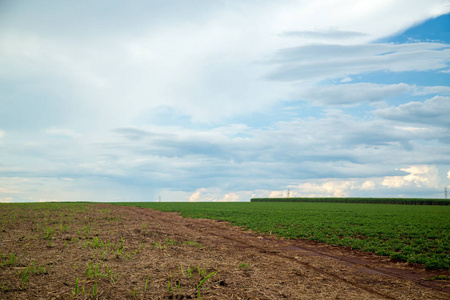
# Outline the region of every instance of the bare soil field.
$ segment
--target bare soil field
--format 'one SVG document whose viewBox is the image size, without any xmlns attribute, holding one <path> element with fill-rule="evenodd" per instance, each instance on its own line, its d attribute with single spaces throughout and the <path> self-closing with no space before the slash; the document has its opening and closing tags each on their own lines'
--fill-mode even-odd
<svg viewBox="0 0 450 300">
<path fill-rule="evenodd" d="M 106 204 L 84 204 L 76 206 L 22 210 L 6 205 L 0 206 L 0 299 L 279 299 L 450 299 L 450 282 L 446 280 L 429 280 L 438 275 L 449 275 L 449 271 L 427 271 L 421 266 L 404 263 L 358 251 L 301 240 L 290 240 L 243 230 L 228 223 L 212 220 L 183 218 L 176 213 L 167 213 L 136 207 L 123 207 Z"/>
</svg>

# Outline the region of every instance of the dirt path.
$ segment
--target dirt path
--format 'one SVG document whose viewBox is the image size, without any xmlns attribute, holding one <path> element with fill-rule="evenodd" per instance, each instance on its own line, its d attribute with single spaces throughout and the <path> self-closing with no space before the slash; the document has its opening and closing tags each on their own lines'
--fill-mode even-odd
<svg viewBox="0 0 450 300">
<path fill-rule="evenodd" d="M 122 207 L 105 204 L 89 205 L 89 210 L 74 216 L 69 226 L 70 230 L 55 233 L 51 243 L 32 236 L 36 229 L 35 220 L 29 216 L 5 229 L 0 242 L 0 251 L 5 254 L 15 250 L 21 264 L 0 268 L 0 299 L 7 299 L 197 299 L 200 293 L 202 299 L 450 299 L 449 281 L 430 281 L 424 279 L 449 272 L 426 271 L 418 267 L 361 252 L 306 241 L 286 240 L 242 230 L 225 222 L 202 219 L 185 219 L 174 213 L 167 213 L 134 207 Z M 44 274 L 35 273 L 25 285 L 20 286 L 19 274 L 33 261 L 48 269 Z M 94 276 L 85 269 L 97 265 L 101 275 Z M 75 292 L 75 279 L 79 280 L 80 291 Z M 56 229 L 61 221 L 54 217 L 53 222 Z M 98 247 L 93 242 L 106 241 Z"/>
</svg>

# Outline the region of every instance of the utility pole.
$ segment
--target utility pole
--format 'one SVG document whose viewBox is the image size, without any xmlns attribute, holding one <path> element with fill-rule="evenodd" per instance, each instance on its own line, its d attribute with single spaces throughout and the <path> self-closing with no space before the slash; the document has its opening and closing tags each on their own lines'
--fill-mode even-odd
<svg viewBox="0 0 450 300">
<path fill-rule="evenodd" d="M 445 199 L 447 199 L 447 187 L 445 187 L 444 191 Z"/>
</svg>

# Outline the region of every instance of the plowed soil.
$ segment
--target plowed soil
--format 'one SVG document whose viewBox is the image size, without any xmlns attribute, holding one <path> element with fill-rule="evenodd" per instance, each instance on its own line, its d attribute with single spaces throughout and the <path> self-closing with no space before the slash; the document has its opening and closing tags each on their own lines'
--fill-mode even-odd
<svg viewBox="0 0 450 300">
<path fill-rule="evenodd" d="M 13 206 L 0 206 L 3 221 L 0 244 L 1 259 L 0 276 L 0 299 L 199 299 L 301 299 L 450 299 L 450 281 L 428 280 L 437 275 L 449 275 L 448 271 L 425 271 L 422 266 L 412 265 L 357 251 L 301 240 L 289 240 L 243 230 L 228 223 L 212 220 L 183 218 L 176 213 L 167 213 L 136 207 L 123 207 L 106 204 L 88 204 L 86 210 L 78 211 L 62 208 L 58 210 L 36 210 L 25 213 L 16 211 Z"/>
</svg>

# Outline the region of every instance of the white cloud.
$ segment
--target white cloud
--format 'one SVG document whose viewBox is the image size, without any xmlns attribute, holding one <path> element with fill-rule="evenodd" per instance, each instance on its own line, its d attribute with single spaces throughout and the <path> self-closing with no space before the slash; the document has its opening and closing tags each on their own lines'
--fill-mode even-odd
<svg viewBox="0 0 450 300">
<path fill-rule="evenodd" d="M 450 179 L 450 169 L 447 174 L 447 178 Z"/>
<path fill-rule="evenodd" d="M 438 175 L 438 171 L 436 166 L 430 165 L 418 165 L 414 166 L 411 166 L 407 168 L 403 168 L 399 169 L 410 174 L 403 176 L 386 176 L 382 184 L 390 188 L 399 188 L 412 185 L 419 188 L 423 187 L 432 188 L 437 188 L 439 183 Z"/>
<path fill-rule="evenodd" d="M 375 190 L 376 186 L 375 182 L 371 180 L 368 180 L 364 182 L 361 186 L 361 190 Z"/>
<path fill-rule="evenodd" d="M 224 202 L 232 202 L 239 201 L 241 200 L 239 195 L 236 193 L 226 193 L 223 198 L 217 201 Z"/>
<path fill-rule="evenodd" d="M 308 197 L 324 197 L 328 196 L 337 197 L 343 197 L 348 196 L 350 191 L 353 187 L 351 181 L 345 180 L 332 180 L 319 183 L 304 183 L 299 185 L 295 187 L 295 193 L 299 193 L 300 195 Z"/>
<path fill-rule="evenodd" d="M 402 176 L 386 176 L 381 184 L 389 188 L 398 188 L 403 187 L 406 183 L 406 182 Z"/>
<path fill-rule="evenodd" d="M 414 86 L 413 89 L 413 95 L 428 95 L 432 94 L 449 95 L 450 93 L 450 87 L 446 86 Z"/>
<path fill-rule="evenodd" d="M 434 124 L 438 126 L 445 126 L 450 125 L 450 119 L 447 114 L 450 110 L 450 97 L 436 96 L 423 102 L 411 102 L 394 107 L 390 107 L 376 110 L 374 114 L 381 118 L 413 123 L 417 123 Z"/>
<path fill-rule="evenodd" d="M 278 69 L 269 76 L 270 79 L 282 81 L 297 81 L 301 83 L 317 83 L 324 80 L 344 78 L 352 75 L 380 71 L 400 72 L 413 71 L 430 71 L 445 68 L 450 61 L 450 51 L 445 44 L 433 43 L 387 44 L 376 44 L 368 43 L 355 45 L 311 45 L 288 49 L 279 52 L 273 63 L 278 65 Z"/>
<path fill-rule="evenodd" d="M 13 199 L 12 197 L 0 197 L 0 203 L 10 203 L 14 200 Z"/>
<path fill-rule="evenodd" d="M 201 193 L 206 191 L 206 189 L 204 188 L 199 188 L 201 189 L 197 189 L 195 193 L 192 194 L 189 198 L 189 202 L 195 202 L 199 201 L 201 194 Z"/>
<path fill-rule="evenodd" d="M 387 98 L 396 96 L 410 91 L 410 86 L 404 83 L 389 85 L 366 83 L 357 83 L 353 84 L 335 85 L 322 86 L 319 88 L 315 86 L 310 88 L 305 89 L 298 93 L 298 97 L 303 100 L 307 100 L 316 105 L 355 105 L 370 102 L 383 101 Z"/>
</svg>

